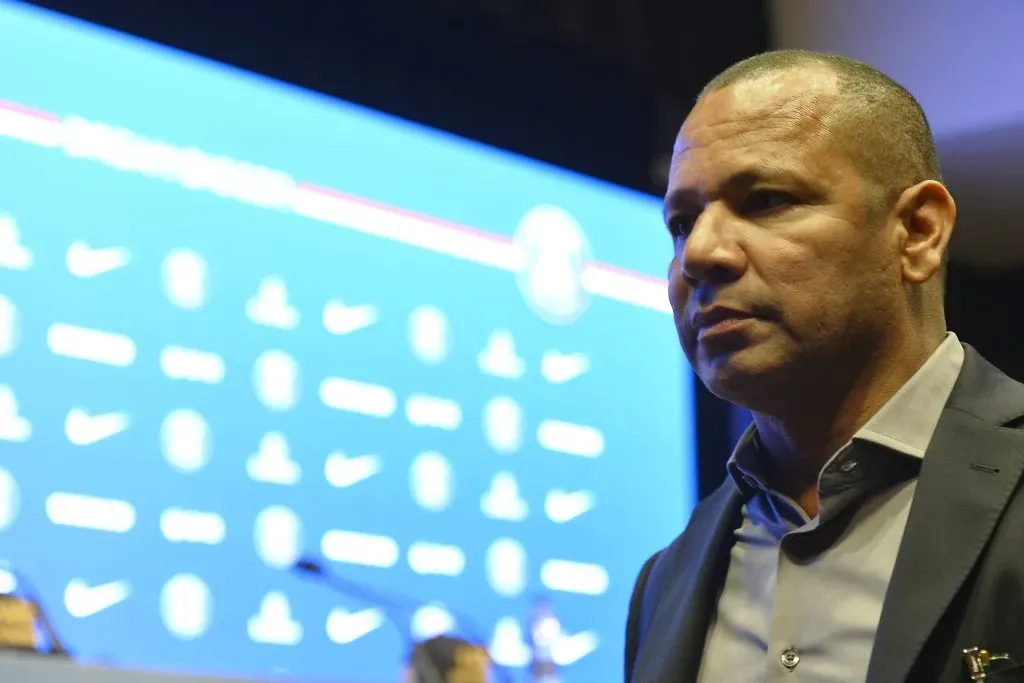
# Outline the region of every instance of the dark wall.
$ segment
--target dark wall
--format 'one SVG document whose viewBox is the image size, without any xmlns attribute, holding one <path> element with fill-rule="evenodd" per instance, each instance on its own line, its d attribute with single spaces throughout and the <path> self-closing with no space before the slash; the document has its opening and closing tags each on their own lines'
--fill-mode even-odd
<svg viewBox="0 0 1024 683">
<path fill-rule="evenodd" d="M 1024 355 L 1020 352 L 1024 339 L 1024 318 L 1021 314 L 1021 301 L 1024 296 L 1024 269 L 1004 270 L 981 270 L 953 265 L 949 270 L 947 297 L 947 323 L 961 340 L 973 346 L 992 363 L 1018 381 L 1024 381 Z"/>
<path fill-rule="evenodd" d="M 257 2 L 191 2 L 180 0 L 34 0 L 36 4 L 354 102 L 626 186 L 658 194 L 664 191 L 660 174 L 652 174 L 653 161 L 670 149 L 670 141 L 692 100 L 707 79 L 736 60 L 767 48 L 767 30 L 761 1 L 745 0 L 732 4 L 629 0 L 374 0 L 367 2 L 332 2 L 308 0 L 261 0 Z"/>
</svg>

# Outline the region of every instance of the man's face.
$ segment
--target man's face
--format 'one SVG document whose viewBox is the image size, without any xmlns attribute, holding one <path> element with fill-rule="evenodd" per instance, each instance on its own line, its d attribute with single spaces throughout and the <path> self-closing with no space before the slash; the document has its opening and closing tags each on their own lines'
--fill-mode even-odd
<svg viewBox="0 0 1024 683">
<path fill-rule="evenodd" d="M 712 393 L 758 411 L 779 392 L 818 381 L 829 368 L 851 357 L 851 349 L 870 347 L 902 289 L 898 255 L 892 232 L 869 221 L 864 181 L 830 131 L 829 116 L 839 101 L 833 75 L 818 70 L 796 70 L 730 86 L 702 97 L 684 123 L 674 149 L 665 208 L 666 221 L 673 239 L 674 252 L 669 271 L 669 293 L 680 341 L 694 369 Z"/>
</svg>

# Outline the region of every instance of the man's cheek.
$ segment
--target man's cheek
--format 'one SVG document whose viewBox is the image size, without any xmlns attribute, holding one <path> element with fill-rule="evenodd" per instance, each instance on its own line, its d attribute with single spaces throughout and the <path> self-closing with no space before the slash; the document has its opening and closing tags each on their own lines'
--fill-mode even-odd
<svg viewBox="0 0 1024 683">
<path fill-rule="evenodd" d="M 689 294 L 689 288 L 683 279 L 679 270 L 673 266 L 669 268 L 667 283 L 667 292 L 669 301 L 673 309 L 677 310 L 685 307 Z"/>
</svg>

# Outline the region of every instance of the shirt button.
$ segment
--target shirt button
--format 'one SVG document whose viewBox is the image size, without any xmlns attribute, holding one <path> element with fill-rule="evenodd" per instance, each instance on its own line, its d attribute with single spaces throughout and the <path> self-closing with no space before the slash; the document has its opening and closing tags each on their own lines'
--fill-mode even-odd
<svg viewBox="0 0 1024 683">
<path fill-rule="evenodd" d="M 800 652 L 795 648 L 787 648 L 781 655 L 780 659 L 783 666 L 791 671 L 796 668 L 800 661 Z"/>
</svg>

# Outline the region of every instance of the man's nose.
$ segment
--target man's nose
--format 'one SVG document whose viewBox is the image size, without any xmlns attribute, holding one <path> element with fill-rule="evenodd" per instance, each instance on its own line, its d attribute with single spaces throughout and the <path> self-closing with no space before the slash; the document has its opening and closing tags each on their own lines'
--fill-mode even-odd
<svg viewBox="0 0 1024 683">
<path fill-rule="evenodd" d="M 683 276 L 692 287 L 702 282 L 714 284 L 727 282 L 740 278 L 746 267 L 746 256 L 738 240 L 739 234 L 735 219 L 726 208 L 712 203 L 705 208 L 695 222 L 684 244 L 680 261 Z"/>
</svg>

